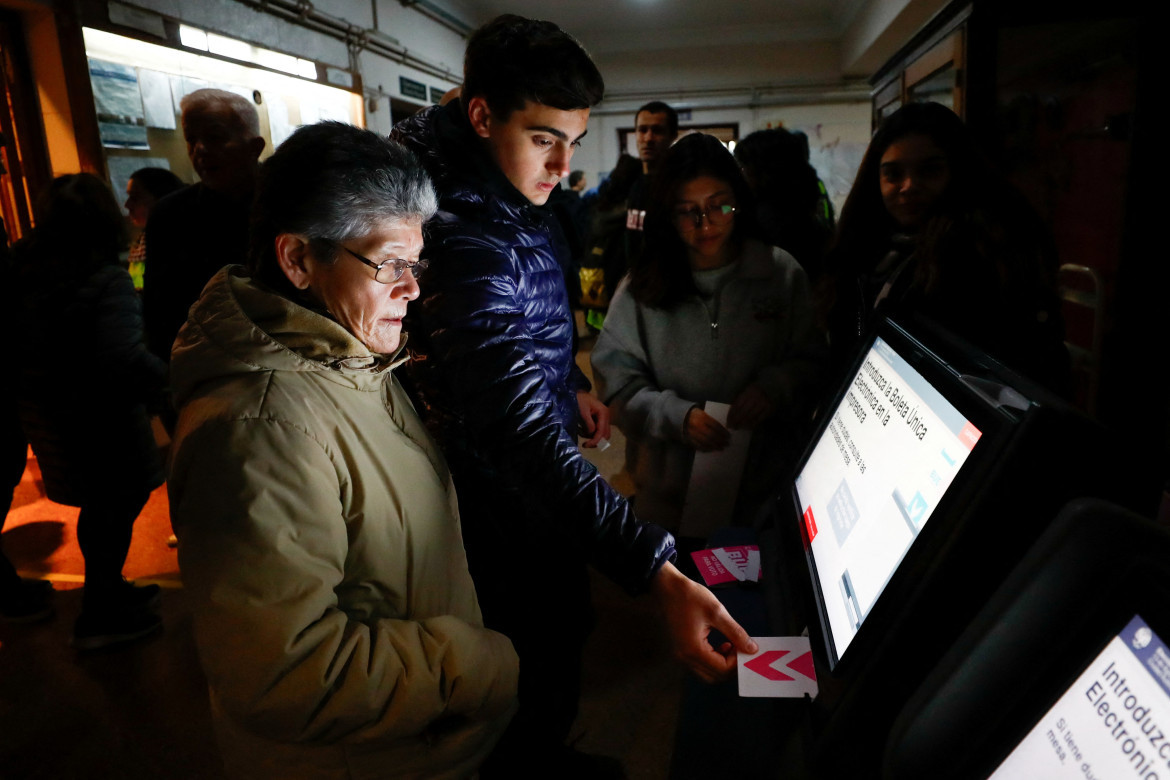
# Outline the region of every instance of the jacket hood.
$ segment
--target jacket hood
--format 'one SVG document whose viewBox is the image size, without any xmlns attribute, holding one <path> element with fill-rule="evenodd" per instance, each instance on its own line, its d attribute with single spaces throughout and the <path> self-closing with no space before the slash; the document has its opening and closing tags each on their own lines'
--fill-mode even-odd
<svg viewBox="0 0 1170 780">
<path fill-rule="evenodd" d="M 473 132 L 461 102 L 456 100 L 444 106 L 435 106 L 416 113 L 395 126 L 390 138 L 408 147 L 421 162 L 444 198 L 474 204 L 484 204 L 492 197 L 504 200 L 513 208 L 535 208 L 522 193 L 514 187 L 487 152 L 481 139 Z"/>
<path fill-rule="evenodd" d="M 324 314 L 305 307 L 255 283 L 243 266 L 230 266 L 220 270 L 207 285 L 179 333 L 172 352 L 171 377 L 176 406 L 182 406 L 200 384 L 242 374 L 277 371 L 315 372 L 330 380 L 359 389 L 374 390 L 381 385 L 383 373 L 405 362 L 405 333 L 396 353 L 388 355 L 372 352 L 350 332 Z"/>
</svg>

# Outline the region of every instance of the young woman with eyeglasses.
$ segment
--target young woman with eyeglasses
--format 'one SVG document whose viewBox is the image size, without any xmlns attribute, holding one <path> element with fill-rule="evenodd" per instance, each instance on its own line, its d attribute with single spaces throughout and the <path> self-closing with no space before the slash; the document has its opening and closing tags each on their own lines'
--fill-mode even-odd
<svg viewBox="0 0 1170 780">
<path fill-rule="evenodd" d="M 731 154 L 712 136 L 692 133 L 673 145 L 653 183 L 645 221 L 645 251 L 616 293 L 591 359 L 600 394 L 627 438 L 627 467 L 636 482 L 638 517 L 700 540 L 714 530 L 712 522 L 679 527 L 695 451 L 722 451 L 731 441 L 729 428 L 753 430 L 751 449 L 733 516 L 748 521 L 797 449 L 827 353 L 824 335 L 815 327 L 807 276 L 789 253 L 756 241 L 751 194 Z M 729 404 L 726 427 L 703 409 L 707 401 Z"/>
</svg>

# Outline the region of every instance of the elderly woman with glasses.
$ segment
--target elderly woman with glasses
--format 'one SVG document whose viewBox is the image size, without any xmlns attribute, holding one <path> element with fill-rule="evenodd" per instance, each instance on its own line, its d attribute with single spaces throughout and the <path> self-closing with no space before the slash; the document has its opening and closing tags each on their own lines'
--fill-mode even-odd
<svg viewBox="0 0 1170 780">
<path fill-rule="evenodd" d="M 184 583 L 193 605 L 195 638 L 209 687 L 217 736 L 229 775 L 252 777 L 465 777 L 471 775 L 498 737 L 514 709 L 518 662 L 508 638 L 484 628 L 464 552 L 455 494 L 447 466 L 393 373 L 404 360 L 402 321 L 409 303 L 418 296 L 423 223 L 437 210 L 433 186 L 407 150 L 366 130 L 329 122 L 301 128 L 264 164 L 254 207 L 250 268 L 226 267 L 210 281 L 175 343 L 171 372 L 179 415 L 174 446 L 170 494 Z"/>
<path fill-rule="evenodd" d="M 616 293 L 591 358 L 601 397 L 610 405 L 614 421 L 627 437 L 627 467 L 635 482 L 638 517 L 668 527 L 686 543 L 697 544 L 718 526 L 714 518 L 691 518 L 680 527 L 695 452 L 720 451 L 730 446 L 732 428 L 752 431 L 751 452 L 731 517 L 746 522 L 782 477 L 784 468 L 798 452 L 827 351 L 824 335 L 815 327 L 807 277 L 790 254 L 757 241 L 750 191 L 732 155 L 712 135 L 692 134 L 678 141 L 667 154 L 653 183 L 645 220 L 645 249 Z M 705 406 L 711 402 L 729 405 L 725 424 Z"/>
</svg>

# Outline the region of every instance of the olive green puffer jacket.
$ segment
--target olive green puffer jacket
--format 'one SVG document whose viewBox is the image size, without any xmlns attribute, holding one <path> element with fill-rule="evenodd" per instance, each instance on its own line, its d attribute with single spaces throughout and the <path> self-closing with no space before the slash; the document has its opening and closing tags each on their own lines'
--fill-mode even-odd
<svg viewBox="0 0 1170 780">
<path fill-rule="evenodd" d="M 518 661 L 508 638 L 484 628 L 464 553 L 455 497 L 447 466 L 392 373 L 395 357 L 373 353 L 335 321 L 252 284 L 241 267 L 228 267 L 213 277 L 180 333 L 172 355 L 172 379 L 179 411 L 169 489 L 184 584 L 192 600 L 196 643 L 209 685 L 217 735 L 229 774 L 242 777 L 439 778 L 469 776 L 489 750 L 514 711 Z"/>
</svg>

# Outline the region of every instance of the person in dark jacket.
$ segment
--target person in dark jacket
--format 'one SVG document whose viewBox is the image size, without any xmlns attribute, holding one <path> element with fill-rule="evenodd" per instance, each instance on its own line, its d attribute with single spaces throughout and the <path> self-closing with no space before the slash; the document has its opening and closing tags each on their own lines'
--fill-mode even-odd
<svg viewBox="0 0 1170 780">
<path fill-rule="evenodd" d="M 247 99 L 222 89 L 199 89 L 185 96 L 181 103 L 183 132 L 191 162 L 201 181 L 161 200 L 151 214 L 145 230 L 145 250 L 152 261 L 144 270 L 143 303 L 149 349 L 163 361 L 168 363 L 174 338 L 187 317 L 188 310 L 213 274 L 225 265 L 244 263 L 248 249 L 249 214 L 258 168 L 258 159 L 265 145 L 255 108 Z"/>
<path fill-rule="evenodd" d="M 589 110 L 603 96 L 602 78 L 580 45 L 553 24 L 505 15 L 480 28 L 469 40 L 461 100 L 415 114 L 397 126 L 393 136 L 417 152 L 440 193 L 440 212 L 428 225 L 426 254 L 432 267 L 408 330 L 419 353 L 412 372 L 422 407 L 448 457 L 457 488 L 469 562 L 487 625 L 510 636 L 520 657 L 520 711 L 482 776 L 521 776 L 524 769 L 552 777 L 600 777 L 599 766 L 562 746 L 576 712 L 581 648 L 590 623 L 586 561 L 633 594 L 649 590 L 659 601 L 680 657 L 707 680 L 728 676 L 736 667 L 734 648 L 751 652 L 755 645 L 712 596 L 673 567 L 674 540 L 663 528 L 639 523 L 628 505 L 581 455 L 576 442 L 580 431 L 592 447 L 609 434 L 608 410 L 592 395 L 572 356 L 573 329 L 553 218 L 543 207 L 557 182 L 569 173 L 570 157 L 586 129 Z M 732 640 L 716 650 L 705 638 L 714 628 Z"/>
<path fill-rule="evenodd" d="M 599 186 L 590 206 L 590 244 L 584 259 L 581 285 L 586 324 L 594 333 L 601 330 L 608 305 L 619 283 L 628 271 L 626 264 L 626 249 L 627 198 L 634 184 L 642 175 L 642 164 L 638 158 L 622 153 L 606 180 Z"/>
<path fill-rule="evenodd" d="M 0 532 L 26 468 L 28 444 L 18 417 L 16 387 L 10 373 L 5 373 L 0 384 L 0 502 L 4 507 L 0 517 Z M 49 582 L 42 580 L 27 580 L 20 577 L 0 546 L 0 620 L 21 623 L 34 622 L 49 618 L 53 612 L 49 597 L 53 590 Z M 0 288 L 0 325 L 5 333 L 15 333 L 21 319 L 16 313 L 19 301 L 14 284 L 7 283 Z M 6 280 L 11 280 L 13 272 L 6 228 L 0 217 L 0 272 Z"/>
<path fill-rule="evenodd" d="M 635 140 L 641 164 L 641 174 L 633 183 L 626 199 L 626 222 L 618 280 L 638 262 L 644 245 L 643 223 L 650 198 L 652 181 L 666 154 L 679 136 L 679 121 L 677 111 L 666 103 L 655 100 L 644 105 L 635 112 L 634 129 Z"/>
<path fill-rule="evenodd" d="M 185 183 L 169 169 L 158 167 L 144 167 L 132 173 L 127 185 L 126 199 L 124 205 L 131 222 L 140 232 L 132 242 L 128 259 L 128 268 L 137 290 L 142 291 L 145 270 L 146 254 L 146 238 L 144 230 L 154 206 L 163 198 L 185 187 Z"/>
<path fill-rule="evenodd" d="M 21 423 L 38 461 L 49 500 L 81 508 L 76 532 L 85 563 L 85 588 L 82 611 L 74 626 L 73 645 L 80 649 L 95 649 L 145 636 L 162 626 L 157 614 L 149 608 L 160 599 L 158 585 L 136 587 L 122 579 L 122 570 L 130 545 L 133 524 L 153 489 L 163 483 L 162 466 L 144 405 L 161 391 L 166 367 L 144 348 L 140 302 L 128 272 L 119 265 L 119 251 L 125 244 L 125 225 L 112 193 L 103 181 L 90 174 L 71 174 L 53 180 L 32 237 L 15 248 L 19 324 L 15 340 L 29 353 L 43 358 L 22 362 L 17 383 Z"/>
<path fill-rule="evenodd" d="M 813 284 L 819 279 L 825 254 L 832 236 L 832 231 L 817 212 L 822 209 L 820 183 L 816 172 L 808 162 L 805 151 L 808 147 L 797 136 L 781 127 L 752 132 L 736 146 L 733 154 L 756 198 L 756 222 L 766 243 L 786 250 L 797 259 Z"/>
</svg>

